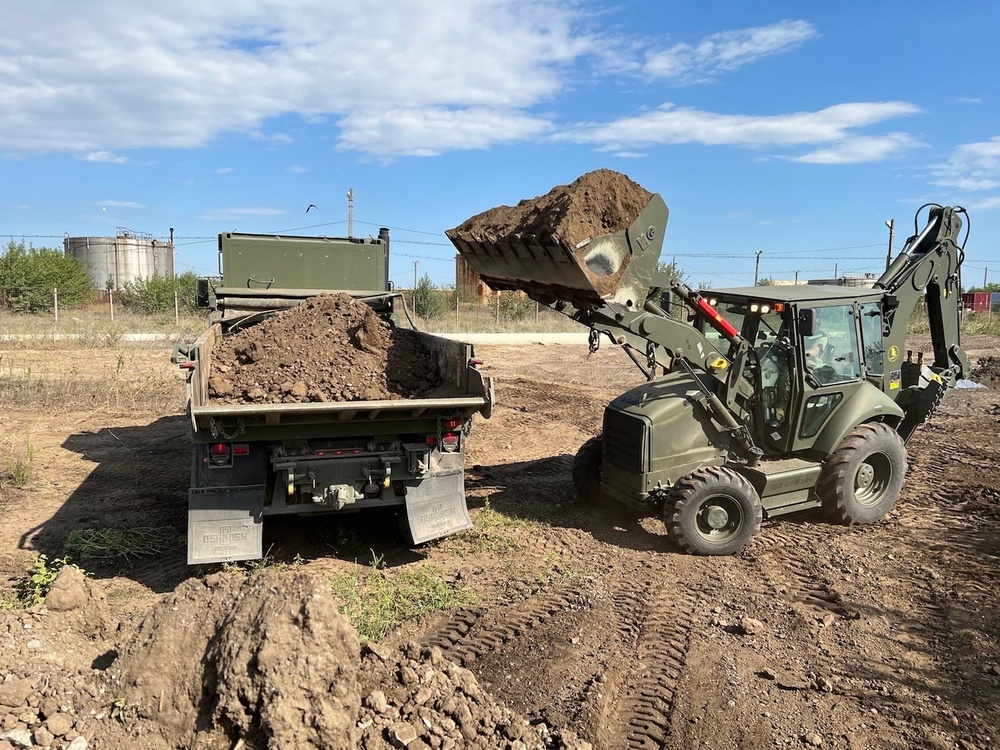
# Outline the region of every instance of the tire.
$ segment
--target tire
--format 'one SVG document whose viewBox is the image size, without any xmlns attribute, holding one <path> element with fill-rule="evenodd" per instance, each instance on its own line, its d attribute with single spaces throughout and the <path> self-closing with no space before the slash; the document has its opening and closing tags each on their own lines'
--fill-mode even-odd
<svg viewBox="0 0 1000 750">
<path fill-rule="evenodd" d="M 720 467 L 705 467 L 681 478 L 669 492 L 664 507 L 665 519 L 669 535 L 683 552 L 704 555 L 730 555 L 740 553 L 760 530 L 762 519 L 762 504 L 758 493 L 746 478 L 731 469 Z"/>
<path fill-rule="evenodd" d="M 578 451 L 575 457 L 572 470 L 572 477 L 579 501 L 584 503 L 596 501 L 600 497 L 601 473 L 601 468 L 603 457 L 603 436 L 596 436 L 585 442 Z"/>
<path fill-rule="evenodd" d="M 850 525 L 859 524 L 873 524 L 881 520 L 894 506 L 900 494 L 908 466 L 906 451 L 903 441 L 893 428 L 883 423 L 866 423 L 858 426 L 844 438 L 833 453 L 827 458 L 815 491 L 822 501 L 824 512 L 830 520 Z"/>
</svg>

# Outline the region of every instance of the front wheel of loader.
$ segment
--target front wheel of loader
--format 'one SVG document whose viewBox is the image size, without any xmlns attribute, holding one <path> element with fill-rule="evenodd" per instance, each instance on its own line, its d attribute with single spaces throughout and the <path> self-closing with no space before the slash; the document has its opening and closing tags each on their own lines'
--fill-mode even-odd
<svg viewBox="0 0 1000 750">
<path fill-rule="evenodd" d="M 827 459 L 816 487 L 817 494 L 822 501 L 824 512 L 832 521 L 849 524 L 872 524 L 878 522 L 892 509 L 900 494 L 907 469 L 906 449 L 901 438 L 893 428 L 883 423 L 867 423 L 858 426 L 842 440 L 836 449 Z"/>
<path fill-rule="evenodd" d="M 664 513 L 669 535 L 684 552 L 705 555 L 728 555 L 740 553 L 759 531 L 762 520 L 762 503 L 757 492 L 747 479 L 733 470 L 722 467 L 706 467 L 681 478 L 670 491 L 664 506 Z"/>
<path fill-rule="evenodd" d="M 585 503 L 594 501 L 600 496 L 601 470 L 603 454 L 603 436 L 598 436 L 589 439 L 580 448 L 575 457 L 572 470 L 572 477 L 579 501 Z"/>
</svg>

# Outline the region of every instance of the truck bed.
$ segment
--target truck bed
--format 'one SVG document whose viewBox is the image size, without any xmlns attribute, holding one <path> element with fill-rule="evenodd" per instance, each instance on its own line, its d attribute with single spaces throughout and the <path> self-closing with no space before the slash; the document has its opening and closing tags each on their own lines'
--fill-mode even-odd
<svg viewBox="0 0 1000 750">
<path fill-rule="evenodd" d="M 425 417 L 432 412 L 458 413 L 467 416 L 479 411 L 488 418 L 493 398 L 492 383 L 467 364 L 472 356 L 471 345 L 417 331 L 422 342 L 435 358 L 444 383 L 437 391 L 441 395 L 429 398 L 360 401 L 277 404 L 222 404 L 211 401 L 208 394 L 208 385 L 215 346 L 222 336 L 220 324 L 216 323 L 200 336 L 188 353 L 193 371 L 187 385 L 190 417 L 194 432 L 218 430 L 219 426 L 238 420 L 243 430 L 281 426 L 389 420 L 396 421 Z"/>
</svg>

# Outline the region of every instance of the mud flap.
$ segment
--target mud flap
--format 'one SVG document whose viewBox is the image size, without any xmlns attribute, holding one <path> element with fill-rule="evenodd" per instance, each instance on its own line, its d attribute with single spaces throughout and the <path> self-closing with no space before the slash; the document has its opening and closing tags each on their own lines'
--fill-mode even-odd
<svg viewBox="0 0 1000 750">
<path fill-rule="evenodd" d="M 464 471 L 460 469 L 455 471 L 434 475 L 412 486 L 407 486 L 405 498 L 407 521 L 414 545 L 472 528 L 472 524 L 465 501 L 464 484 Z"/>
<path fill-rule="evenodd" d="M 189 496 L 187 561 L 188 565 L 256 559 L 262 558 L 262 508 L 264 493 L 264 485 L 255 486 L 199 488 L 190 490 Z"/>
</svg>

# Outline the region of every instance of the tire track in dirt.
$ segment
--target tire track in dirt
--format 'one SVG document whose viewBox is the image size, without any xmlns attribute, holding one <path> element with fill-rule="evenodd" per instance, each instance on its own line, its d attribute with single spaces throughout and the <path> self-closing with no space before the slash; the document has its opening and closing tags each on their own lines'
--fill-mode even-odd
<svg viewBox="0 0 1000 750">
<path fill-rule="evenodd" d="M 570 642 L 579 646 L 564 658 L 576 662 L 573 669 L 555 666 L 575 677 L 552 697 L 532 696 L 532 705 L 522 706 L 533 720 L 547 720 L 556 712 L 559 723 L 571 722 L 575 730 L 599 747 L 664 748 L 669 738 L 674 699 L 684 668 L 703 585 L 715 586 L 718 579 L 705 569 L 695 578 L 677 575 L 672 557 L 652 563 L 648 560 L 611 572 L 578 586 L 568 586 L 521 601 L 499 611 L 468 608 L 455 613 L 449 620 L 425 638 L 425 643 L 440 647 L 446 657 L 476 672 L 484 680 L 503 672 L 509 688 L 511 671 L 542 668 L 531 658 L 536 643 Z M 685 568 L 703 568 L 692 558 L 683 558 Z M 536 659 L 549 658 L 538 653 Z"/>
<path fill-rule="evenodd" d="M 831 524 L 800 524 L 776 522 L 773 526 L 766 526 L 754 542 L 753 552 L 763 552 L 768 559 L 771 555 L 780 557 L 781 566 L 769 572 L 789 586 L 788 598 L 808 605 L 822 613 L 832 613 L 841 617 L 857 618 L 858 614 L 856 608 L 846 602 L 827 577 L 822 574 L 822 566 L 816 565 L 815 550 L 829 544 L 831 538 L 851 530 Z"/>
</svg>

